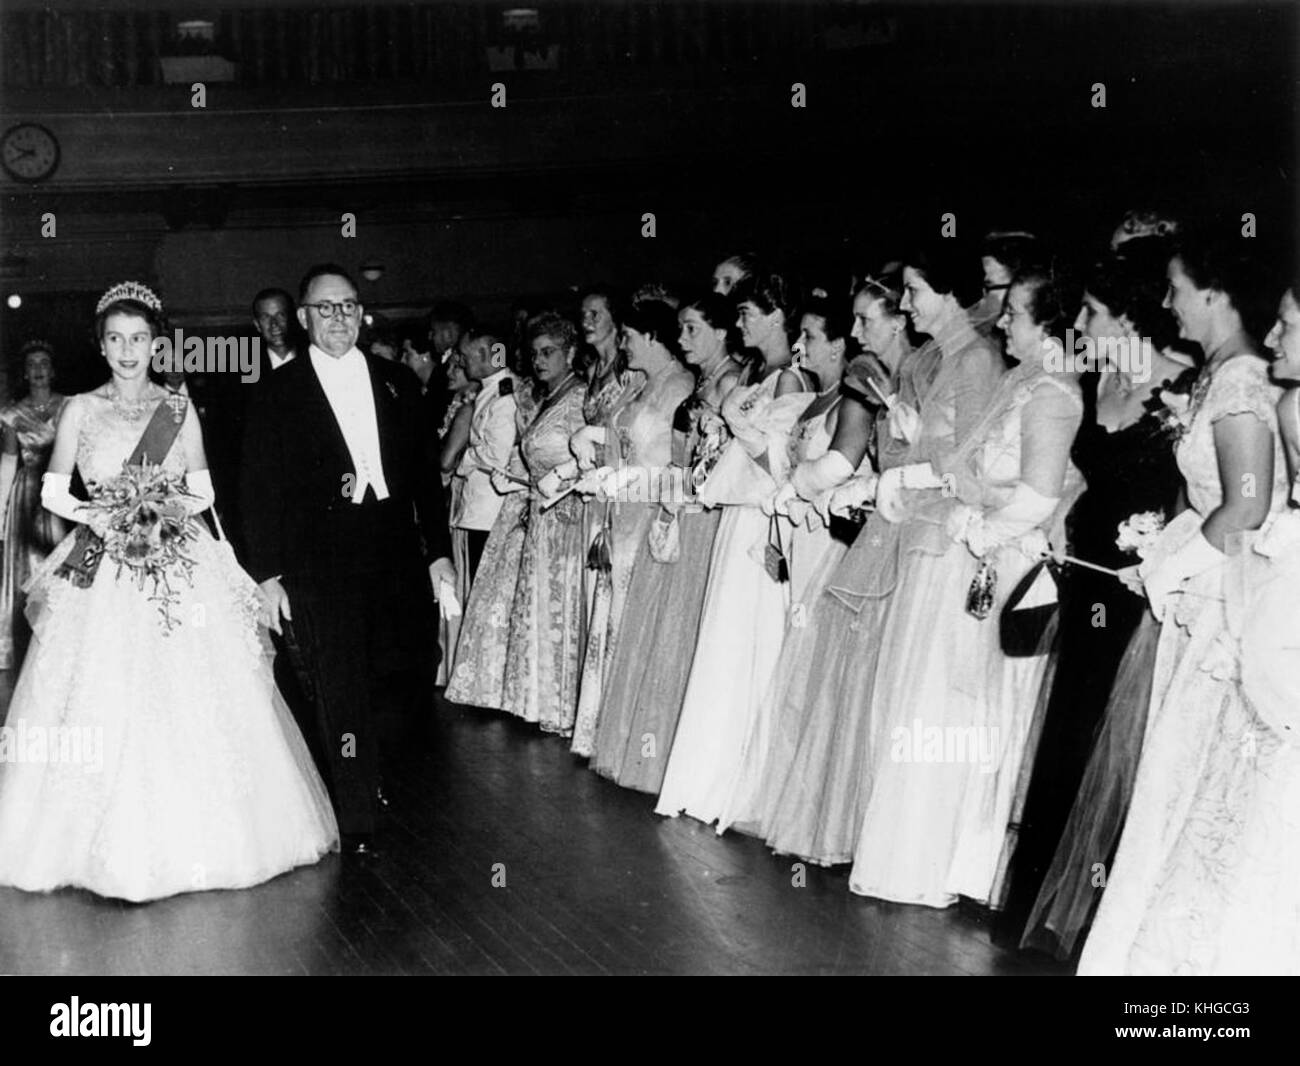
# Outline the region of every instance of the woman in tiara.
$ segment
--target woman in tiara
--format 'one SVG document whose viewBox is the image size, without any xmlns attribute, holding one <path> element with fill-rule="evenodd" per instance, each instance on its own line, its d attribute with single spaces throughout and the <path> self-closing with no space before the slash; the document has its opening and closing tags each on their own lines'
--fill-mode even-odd
<svg viewBox="0 0 1300 1066">
<path fill-rule="evenodd" d="M 34 639 L 13 694 L 0 749 L 0 883 L 36 892 L 76 885 L 107 897 L 143 901 L 194 890 L 247 887 L 316 860 L 337 847 L 338 832 L 330 801 L 292 718 L 276 689 L 257 623 L 257 590 L 226 545 L 213 540 L 197 517 L 214 499 L 197 416 L 187 400 L 152 384 L 147 378 L 152 342 L 162 331 L 160 301 L 148 288 L 130 281 L 107 291 L 96 309 L 96 331 L 112 377 L 100 387 L 65 403 L 40 498 L 47 510 L 79 524 L 35 571 L 27 587 Z M 75 466 L 92 496 L 83 502 L 69 492 Z"/>
<path fill-rule="evenodd" d="M 63 521 L 40 506 L 40 485 L 54 444 L 55 430 L 65 397 L 53 391 L 54 367 L 51 346 L 42 340 L 29 341 L 22 349 L 24 379 L 28 387 L 25 395 L 0 411 L 0 422 L 3 426 L 3 454 L 0 459 L 0 538 L 3 542 L 3 572 L 0 576 L 0 669 L 9 669 L 21 661 L 28 633 L 23 611 L 24 599 L 21 590 L 30 573 L 67 532 Z"/>
</svg>

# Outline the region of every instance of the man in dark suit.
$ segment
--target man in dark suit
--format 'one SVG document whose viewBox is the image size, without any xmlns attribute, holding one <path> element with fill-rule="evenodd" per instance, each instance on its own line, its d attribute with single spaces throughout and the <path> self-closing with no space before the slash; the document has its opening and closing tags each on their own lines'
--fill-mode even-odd
<svg viewBox="0 0 1300 1066">
<path fill-rule="evenodd" d="M 295 645 L 316 714 L 318 735 L 346 849 L 359 854 L 372 851 L 378 801 L 378 715 L 385 711 L 428 712 L 437 653 L 432 592 L 440 579 L 454 581 L 445 503 L 424 457 L 427 431 L 411 375 L 397 365 L 364 356 L 356 346 L 363 312 L 354 282 L 340 266 L 324 265 L 310 269 L 300 288 L 298 315 L 311 343 L 306 352 L 280 368 L 254 393 L 247 419 L 240 494 L 247 569 L 260 584 L 265 620 Z"/>
</svg>

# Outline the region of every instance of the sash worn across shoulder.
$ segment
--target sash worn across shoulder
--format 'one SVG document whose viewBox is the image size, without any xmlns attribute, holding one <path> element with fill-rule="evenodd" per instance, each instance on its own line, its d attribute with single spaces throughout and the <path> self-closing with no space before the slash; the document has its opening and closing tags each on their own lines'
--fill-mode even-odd
<svg viewBox="0 0 1300 1066">
<path fill-rule="evenodd" d="M 178 394 L 173 394 L 160 402 L 125 465 L 138 466 L 146 462 L 160 464 L 169 452 L 184 422 L 188 400 Z M 89 587 L 93 581 L 103 554 L 103 540 L 84 523 L 75 530 L 73 547 L 64 561 L 56 570 L 56 575 L 67 579 L 79 588 Z"/>
</svg>

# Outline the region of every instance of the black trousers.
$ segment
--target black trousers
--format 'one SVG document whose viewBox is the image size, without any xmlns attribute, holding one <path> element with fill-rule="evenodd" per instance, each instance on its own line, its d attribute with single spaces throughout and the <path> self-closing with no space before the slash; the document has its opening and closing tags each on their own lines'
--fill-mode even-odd
<svg viewBox="0 0 1300 1066">
<path fill-rule="evenodd" d="M 471 583 L 476 575 L 490 532 L 477 530 L 466 530 Z"/>
<path fill-rule="evenodd" d="M 434 632 L 431 593 L 427 573 L 418 561 L 414 567 L 375 573 L 334 573 L 322 580 L 285 579 L 298 657 L 309 684 L 318 745 L 342 833 L 367 834 L 375 832 L 380 761 L 380 732 L 386 713 L 409 719 L 433 704 L 433 681 L 439 654 Z"/>
</svg>

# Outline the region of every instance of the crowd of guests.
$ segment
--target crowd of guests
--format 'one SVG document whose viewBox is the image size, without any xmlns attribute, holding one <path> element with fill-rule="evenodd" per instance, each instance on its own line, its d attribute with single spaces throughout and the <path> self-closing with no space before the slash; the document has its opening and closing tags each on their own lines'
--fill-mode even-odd
<svg viewBox="0 0 1300 1066">
<path fill-rule="evenodd" d="M 1014 942 L 1080 961 L 1080 973 L 1300 972 L 1300 647 L 1293 604 L 1300 591 L 1300 279 L 1270 276 L 1243 238 L 1219 240 L 1135 211 L 1091 263 L 1070 263 L 1030 233 L 994 232 L 976 252 L 946 240 L 918 247 L 849 284 L 807 288 L 749 253 L 726 257 L 699 290 L 588 288 L 576 307 L 518 314 L 510 330 L 485 329 L 459 304 L 435 307 L 426 337 L 371 330 L 369 354 L 407 363 L 428 403 L 429 453 L 448 494 L 455 578 L 439 582 L 441 681 L 451 702 L 511 713 L 564 741 L 601 776 L 657 797 L 654 811 L 760 837 L 778 854 L 821 866 L 851 865 L 850 890 L 883 900 L 945 908 L 964 898 L 991 909 Z M 26 556 L 54 543 L 32 485 L 58 413 L 47 351 L 26 352 L 27 397 L 4 410 L 5 618 L 13 618 Z M 292 297 L 269 289 L 254 300 L 254 321 L 275 362 L 294 358 Z"/>
</svg>

